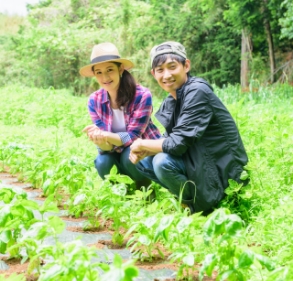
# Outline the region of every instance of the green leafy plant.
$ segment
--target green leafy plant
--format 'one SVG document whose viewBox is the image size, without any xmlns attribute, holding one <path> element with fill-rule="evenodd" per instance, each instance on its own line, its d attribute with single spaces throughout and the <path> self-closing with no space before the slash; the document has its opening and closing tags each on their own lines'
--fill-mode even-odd
<svg viewBox="0 0 293 281">
<path fill-rule="evenodd" d="M 72 280 L 81 281 L 87 280 L 90 281 L 95 281 L 100 280 L 99 275 L 100 277 L 99 269 L 98 271 L 99 262 L 93 262 L 92 259 L 98 257 L 96 251 L 92 248 L 83 245 L 80 240 L 76 240 L 68 243 L 63 243 L 57 242 L 56 245 L 50 246 L 43 246 L 38 249 L 38 254 L 39 258 L 46 260 L 46 264 L 41 268 L 40 272 L 39 281 L 57 280 L 64 281 Z"/>
<path fill-rule="evenodd" d="M 8 277 L 5 275 L 0 275 L 0 281 L 25 281 L 26 279 L 24 275 L 23 274 L 19 274 L 13 273 Z"/>
<path fill-rule="evenodd" d="M 8 188 L 4 187 L 0 189 L 0 200 L 5 204 L 2 206 L 0 206 L 0 249 L 1 253 L 6 253 L 7 250 L 12 257 L 17 257 L 21 256 L 20 252 L 21 250 L 18 245 L 19 241 L 23 235 L 23 231 L 29 231 L 32 227 L 34 228 L 41 223 L 34 215 L 34 211 L 40 211 L 43 221 L 44 219 L 44 212 L 57 212 L 59 211 L 52 197 L 46 199 L 43 205 L 39 206 L 35 201 L 29 200 L 27 198 L 27 193 L 19 188 Z M 51 235 L 52 231 L 50 229 L 46 235 L 43 231 L 43 236 L 47 235 Z"/>
<path fill-rule="evenodd" d="M 116 254 L 114 257 L 113 262 L 111 265 L 103 264 L 100 265 L 102 269 L 106 271 L 101 277 L 101 281 L 110 281 L 108 280 L 115 281 L 132 281 L 134 277 L 138 276 L 139 272 L 138 268 L 133 265 L 134 261 L 132 260 L 126 261 L 128 262 L 123 262 L 122 258 L 118 255 Z"/>
<path fill-rule="evenodd" d="M 162 258 L 164 258 L 164 254 L 160 249 L 157 243 L 159 241 L 163 242 L 168 239 L 168 231 L 174 219 L 174 215 L 165 215 L 161 212 L 151 216 L 143 218 L 143 211 L 139 215 L 139 220 L 136 220 L 130 227 L 128 231 L 125 236 L 127 237 L 132 233 L 132 237 L 128 240 L 127 246 L 130 247 L 130 251 L 137 255 L 139 259 L 152 261 L 155 255 L 155 249 Z"/>
<path fill-rule="evenodd" d="M 206 255 L 201 267 L 199 275 L 200 280 L 202 280 L 205 272 L 208 276 L 212 276 L 213 270 L 217 269 L 218 275 L 216 280 L 223 280 L 232 281 L 243 280 L 241 281 L 249 280 L 251 276 L 251 270 L 254 264 L 259 264 L 265 267 L 269 270 L 273 270 L 275 266 L 271 260 L 265 256 L 255 253 L 244 246 L 241 246 L 240 241 L 244 239 L 243 232 L 244 223 L 236 214 L 230 214 L 229 209 L 217 209 L 210 217 L 204 226 L 204 234 L 203 232 L 204 241 L 207 245 L 211 246 L 213 253 Z"/>
<path fill-rule="evenodd" d="M 23 231 L 23 232 L 15 245 L 12 246 L 7 250 L 12 251 L 21 252 L 22 258 L 22 263 L 29 259 L 29 263 L 27 271 L 30 273 L 36 269 L 39 274 L 40 272 L 40 267 L 42 263 L 42 259 L 39 255 L 40 246 L 43 242 L 46 237 L 53 237 L 56 243 L 58 242 L 57 235 L 63 232 L 65 228 L 65 224 L 63 220 L 56 216 L 51 216 L 42 221 L 34 223 L 28 230 Z"/>
<path fill-rule="evenodd" d="M 6 253 L 7 247 L 14 245 L 17 241 L 21 233 L 22 229 L 27 229 L 33 224 L 37 221 L 35 218 L 33 211 L 38 210 L 39 206 L 36 202 L 27 199 L 27 194 L 20 189 L 14 188 L 0 188 L 0 200 L 4 202 L 4 205 L 0 206 L 0 253 Z M 11 249 L 10 254 L 12 257 L 19 256 L 19 252 Z"/>
</svg>

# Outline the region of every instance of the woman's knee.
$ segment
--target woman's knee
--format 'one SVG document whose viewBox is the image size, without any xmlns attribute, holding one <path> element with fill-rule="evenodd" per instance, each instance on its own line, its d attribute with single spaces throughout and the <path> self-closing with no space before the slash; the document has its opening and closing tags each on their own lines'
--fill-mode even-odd
<svg viewBox="0 0 293 281">
<path fill-rule="evenodd" d="M 112 168 L 115 163 L 115 161 L 114 157 L 110 154 L 99 154 L 94 161 L 95 167 L 97 169 L 98 173 L 102 179 L 105 179 L 105 175 L 108 175 L 110 172 Z"/>
</svg>

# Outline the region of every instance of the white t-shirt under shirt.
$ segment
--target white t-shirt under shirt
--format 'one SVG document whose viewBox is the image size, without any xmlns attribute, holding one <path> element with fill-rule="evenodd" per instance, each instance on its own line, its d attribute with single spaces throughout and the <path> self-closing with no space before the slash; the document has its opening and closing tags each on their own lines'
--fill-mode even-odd
<svg viewBox="0 0 293 281">
<path fill-rule="evenodd" d="M 114 109 L 112 108 L 113 115 L 112 132 L 116 133 L 119 132 L 126 132 L 126 127 L 125 122 L 124 113 L 123 109 Z"/>
</svg>

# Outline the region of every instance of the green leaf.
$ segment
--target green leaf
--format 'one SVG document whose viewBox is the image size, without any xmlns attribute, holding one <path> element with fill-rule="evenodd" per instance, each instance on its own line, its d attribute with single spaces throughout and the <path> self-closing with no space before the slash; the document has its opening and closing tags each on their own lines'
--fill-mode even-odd
<svg viewBox="0 0 293 281">
<path fill-rule="evenodd" d="M 113 165 L 113 166 L 110 171 L 110 175 L 117 175 L 118 174 L 118 170 L 116 166 L 117 165 Z"/>
<path fill-rule="evenodd" d="M 226 231 L 230 236 L 234 236 L 242 230 L 244 224 L 240 217 L 234 214 L 230 214 L 232 215 L 227 216 L 226 223 L 226 227 L 225 225 Z"/>
<path fill-rule="evenodd" d="M 138 267 L 137 269 L 135 266 L 128 266 L 125 270 L 125 277 L 123 281 L 125 280 L 126 281 L 132 281 L 134 277 L 138 277 L 139 273 Z"/>
<path fill-rule="evenodd" d="M 56 201 L 54 197 L 54 194 L 52 194 L 48 196 L 44 202 L 39 208 L 39 210 L 41 213 L 50 212 L 58 213 L 59 211 Z"/>
<path fill-rule="evenodd" d="M 156 231 L 161 232 L 166 229 L 166 228 L 170 226 L 174 219 L 174 216 L 172 215 L 167 215 L 163 217 L 159 223 L 158 227 L 157 227 Z"/>
<path fill-rule="evenodd" d="M 5 243 L 1 241 L 0 242 L 0 252 L 1 254 L 5 254 L 6 252 L 7 247 L 7 243 Z"/>
<path fill-rule="evenodd" d="M 0 234 L 0 241 L 1 241 L 7 244 L 10 240 L 12 236 L 11 230 L 4 230 L 6 231 L 1 231 Z"/>
<path fill-rule="evenodd" d="M 37 202 L 30 200 L 23 199 L 25 200 L 21 200 L 20 202 L 23 207 L 28 210 L 38 210 L 39 208 L 39 206 Z"/>
<path fill-rule="evenodd" d="M 217 258 L 215 254 L 210 254 L 206 255 L 202 265 L 199 272 L 199 277 L 201 281 L 204 276 L 205 271 L 208 276 L 211 276 L 214 268 L 217 263 Z"/>
<path fill-rule="evenodd" d="M 22 274 L 18 274 L 14 273 L 12 274 L 8 277 L 4 275 L 5 276 L 1 276 L 0 274 L 0 281 L 25 281 L 26 279 L 24 275 Z"/>
<path fill-rule="evenodd" d="M 253 252 L 249 250 L 244 250 L 246 251 L 242 252 L 239 258 L 238 263 L 238 267 L 241 268 L 249 267 L 253 264 L 254 260 L 254 254 Z"/>
<path fill-rule="evenodd" d="M 148 228 L 152 228 L 155 223 L 156 223 L 159 218 L 155 216 L 151 216 L 153 217 L 149 217 L 142 223 Z"/>
<path fill-rule="evenodd" d="M 179 233 L 183 233 L 188 227 L 192 222 L 192 218 L 190 217 L 183 217 L 183 219 L 182 217 L 176 227 L 176 229 L 177 229 Z"/>
<path fill-rule="evenodd" d="M 48 220 L 48 224 L 54 229 L 57 234 L 59 234 L 63 232 L 65 228 L 65 223 L 60 217 L 56 216 L 50 216 Z"/>
<path fill-rule="evenodd" d="M 215 211 L 214 211 L 207 221 L 206 222 L 203 228 L 203 234 L 204 240 L 207 244 L 214 238 L 218 235 L 224 233 L 225 229 L 225 223 L 227 216 L 226 214 L 230 212 L 226 209 L 219 209 Z"/>
<path fill-rule="evenodd" d="M 59 279 L 57 277 L 62 274 L 65 274 L 64 269 L 64 267 L 60 265 L 54 264 L 53 266 L 49 267 L 49 269 L 46 268 L 48 267 L 44 267 L 41 272 L 40 276 L 38 280 L 41 281 L 55 280 Z M 67 271 L 66 269 L 65 271 Z"/>
<path fill-rule="evenodd" d="M 259 261 L 261 265 L 265 267 L 270 271 L 274 270 L 275 269 L 275 265 L 273 261 L 270 259 L 264 256 L 259 254 L 255 254 L 255 258 Z"/>
<path fill-rule="evenodd" d="M 86 194 L 82 193 L 84 194 L 81 194 L 77 195 L 74 199 L 73 205 L 75 206 L 85 201 L 86 197 Z"/>
<path fill-rule="evenodd" d="M 237 273 L 240 273 L 237 270 L 233 269 L 231 270 L 227 270 L 223 272 L 220 273 L 218 278 L 220 277 L 219 281 L 220 280 L 222 281 L 229 280 L 234 280 L 241 281 L 243 280 L 242 275 L 243 274 L 238 275 Z"/>
<path fill-rule="evenodd" d="M 144 235 L 140 235 L 138 239 L 139 242 L 144 245 L 149 246 L 151 243 L 151 241 L 148 236 Z"/>
<path fill-rule="evenodd" d="M 289 271 L 288 267 L 280 267 L 282 268 L 278 268 L 271 272 L 267 278 L 266 281 L 290 281 L 292 280 L 292 276 L 288 276 Z"/>
<path fill-rule="evenodd" d="M 10 207 L 9 205 L 5 205 L 1 210 L 0 208 L 0 227 L 5 227 L 7 221 L 9 217 L 11 217 Z"/>
<path fill-rule="evenodd" d="M 244 181 L 245 180 L 250 177 L 249 176 L 249 175 L 247 171 L 243 170 L 243 171 L 240 176 L 240 179 Z"/>
<path fill-rule="evenodd" d="M 188 255 L 184 257 L 182 261 L 183 261 L 183 263 L 188 265 L 189 266 L 193 266 L 194 264 L 194 256 L 192 254 L 188 254 Z"/>
</svg>

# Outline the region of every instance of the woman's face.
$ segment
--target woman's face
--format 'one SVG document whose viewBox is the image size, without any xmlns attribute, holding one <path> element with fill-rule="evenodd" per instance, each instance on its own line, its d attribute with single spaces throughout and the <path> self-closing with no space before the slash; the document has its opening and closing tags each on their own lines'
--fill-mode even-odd
<svg viewBox="0 0 293 281">
<path fill-rule="evenodd" d="M 110 94 L 116 94 L 118 90 L 120 82 L 120 75 L 121 75 L 123 71 L 123 67 L 122 66 L 118 67 L 115 63 L 110 62 L 106 62 L 94 66 L 94 74 L 100 86 L 101 87 L 105 89 Z"/>
</svg>

